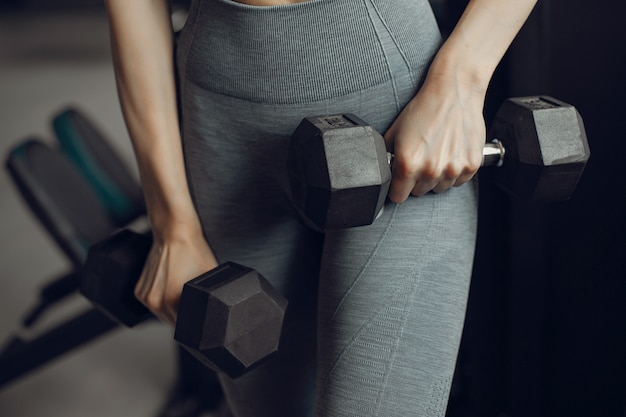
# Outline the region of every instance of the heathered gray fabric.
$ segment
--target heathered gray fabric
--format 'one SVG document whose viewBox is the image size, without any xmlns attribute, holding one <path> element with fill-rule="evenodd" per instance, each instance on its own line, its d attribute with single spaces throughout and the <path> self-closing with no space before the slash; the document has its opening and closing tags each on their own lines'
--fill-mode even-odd
<svg viewBox="0 0 626 417">
<path fill-rule="evenodd" d="M 184 151 L 191 190 L 206 237 L 220 261 L 236 261 L 257 269 L 288 297 L 290 302 L 279 356 L 235 381 L 221 378 L 229 402 L 236 417 L 444 416 L 462 328 L 474 247 L 477 202 L 472 184 L 440 194 L 411 199 L 401 205 L 387 204 L 383 216 L 372 226 L 319 234 L 303 226 L 290 202 L 286 167 L 289 136 L 303 117 L 321 114 L 354 113 L 383 133 L 416 91 L 441 40 L 427 0 L 314 0 L 287 6 L 254 7 L 227 0 L 197 0 L 192 3 L 190 18 L 179 39 L 178 58 Z"/>
</svg>

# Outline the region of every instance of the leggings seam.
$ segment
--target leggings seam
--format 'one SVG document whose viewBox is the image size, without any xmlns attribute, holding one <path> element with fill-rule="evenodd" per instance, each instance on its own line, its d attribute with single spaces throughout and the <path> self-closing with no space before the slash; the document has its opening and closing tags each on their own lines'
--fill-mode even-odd
<svg viewBox="0 0 626 417">
<path fill-rule="evenodd" d="M 398 333 L 394 338 L 389 354 L 389 358 L 386 362 L 385 369 L 375 402 L 375 410 L 374 415 L 379 415 L 382 399 L 387 388 L 387 383 L 397 352 L 399 342 L 403 335 L 409 315 L 408 311 L 404 316 Z M 367 322 L 362 324 L 339 354 L 329 370 L 328 375 L 332 375 L 339 364 L 345 356 L 349 349 L 369 325 L 378 318 L 381 312 L 390 306 L 389 304 L 382 307 L 375 312 Z M 394 223 L 396 213 L 399 206 L 396 205 L 384 233 L 369 259 L 342 299 L 340 305 L 345 300 L 374 258 Z M 405 301 L 405 313 L 408 309 L 408 305 L 415 299 L 422 277 L 422 271 L 424 266 L 418 263 L 411 272 L 410 285 L 411 290 L 409 295 Z M 429 227 L 429 232 L 424 238 L 417 252 L 421 253 L 432 235 L 433 227 Z M 434 216 L 437 211 L 434 207 L 428 223 L 432 225 Z M 402 291 L 394 295 L 393 300 L 400 299 L 405 292 L 401 290 Z M 334 317 L 339 308 L 335 311 Z"/>
<path fill-rule="evenodd" d="M 415 84 L 415 77 L 411 67 L 411 65 L 404 51 L 400 45 L 394 34 L 384 18 L 379 8 L 376 4 L 374 0 L 366 0 L 369 1 L 377 16 L 395 46 L 397 51 L 400 55 L 409 73 L 411 81 Z M 378 30 L 374 24 L 374 27 L 378 40 L 382 43 Z M 386 61 L 389 69 L 389 62 L 385 53 Z M 368 14 L 371 20 L 371 15 L 368 9 Z"/>
<path fill-rule="evenodd" d="M 377 243 L 375 248 L 367 262 L 363 266 L 355 279 L 350 285 L 344 295 L 339 302 L 336 308 L 331 317 L 331 319 L 334 319 L 336 315 L 337 315 L 343 304 L 351 293 L 354 288 L 358 283 L 373 260 L 381 247 L 383 242 L 388 234 L 396 214 L 398 207 L 396 204 L 393 211 L 391 218 L 381 238 Z"/>
<path fill-rule="evenodd" d="M 404 317 L 400 332 L 395 341 L 395 346 L 387 367 L 382 386 L 379 392 L 379 396 L 377 400 L 376 411 L 375 415 L 378 416 L 382 402 L 382 398 L 387 388 L 387 381 L 397 354 L 398 345 L 404 334 L 409 315 L 407 311 Z M 411 275 L 412 290 L 410 295 L 407 299 L 406 304 L 408 305 L 415 300 L 420 283 L 423 277 L 422 272 L 425 266 L 423 263 L 418 263 Z M 426 245 L 426 242 L 430 242 L 432 237 L 434 227 L 432 227 L 434 216 L 439 210 L 435 207 L 433 207 L 429 221 L 429 226 L 427 235 L 424 238 L 418 252 L 422 253 Z M 437 205 L 440 200 L 435 198 L 435 206 Z"/>
<path fill-rule="evenodd" d="M 389 58 L 387 52 L 384 47 L 378 27 L 374 21 L 370 7 L 368 7 L 368 3 L 376 10 L 372 3 L 368 0 L 363 0 L 363 3 L 367 11 L 368 17 L 376 35 L 376 38 L 378 42 L 381 52 L 384 57 L 385 63 L 389 77 L 391 81 L 396 108 L 397 112 L 401 110 L 399 107 L 399 96 L 393 72 L 390 65 Z"/>
<path fill-rule="evenodd" d="M 401 58 L 406 68 L 410 80 L 413 85 L 417 84 L 415 76 L 410 63 L 404 51 L 383 16 L 379 8 L 373 0 L 362 0 L 367 11 L 367 14 L 378 42 L 379 47 L 384 58 L 387 71 L 391 84 L 398 114 L 402 109 L 400 102 L 397 84 L 394 72 L 390 61 L 389 56 L 382 39 L 380 26 L 381 24 Z M 375 20 L 379 20 L 380 24 L 376 24 Z M 377 19 L 373 18 L 375 13 Z"/>
<path fill-rule="evenodd" d="M 340 309 L 340 308 L 360 279 L 363 276 L 364 272 L 373 260 L 386 237 L 393 223 L 398 207 L 396 204 L 392 213 L 391 218 L 382 236 L 372 254 L 359 273 L 357 277 L 350 286 L 340 301 L 332 316 L 333 319 Z M 333 373 L 335 368 L 339 363 L 347 350 L 353 343 L 361 332 L 363 328 L 371 323 L 378 314 L 379 310 L 372 317 L 372 319 L 365 323 L 356 331 L 354 335 L 339 354 L 336 360 L 331 367 L 329 371 L 329 375 Z"/>
<path fill-rule="evenodd" d="M 382 405 L 382 399 L 387 388 L 387 383 L 397 354 L 399 342 L 402 338 L 409 314 L 406 312 L 403 319 L 399 334 L 397 336 L 394 342 L 393 349 L 386 367 L 381 386 L 379 390 L 376 405 L 375 416 L 378 416 Z M 409 305 L 411 301 L 416 296 L 416 292 L 420 282 L 421 282 L 422 276 L 421 272 L 422 268 L 418 267 L 411 273 L 411 279 L 413 283 L 413 287 L 410 295 L 405 302 L 405 305 Z"/>
</svg>

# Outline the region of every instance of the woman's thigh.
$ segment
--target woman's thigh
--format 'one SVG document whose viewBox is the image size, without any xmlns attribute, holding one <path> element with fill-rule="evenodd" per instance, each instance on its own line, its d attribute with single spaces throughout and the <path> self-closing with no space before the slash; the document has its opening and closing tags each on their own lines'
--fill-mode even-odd
<svg viewBox="0 0 626 417">
<path fill-rule="evenodd" d="M 354 229 L 329 232 L 326 236 L 320 279 L 318 322 L 318 386 L 317 415 L 338 417 L 351 416 L 420 417 L 444 415 L 461 336 L 473 259 L 476 230 L 476 194 L 472 183 L 443 193 L 409 198 L 402 206 L 388 203 L 383 214 L 373 225 Z"/>
</svg>

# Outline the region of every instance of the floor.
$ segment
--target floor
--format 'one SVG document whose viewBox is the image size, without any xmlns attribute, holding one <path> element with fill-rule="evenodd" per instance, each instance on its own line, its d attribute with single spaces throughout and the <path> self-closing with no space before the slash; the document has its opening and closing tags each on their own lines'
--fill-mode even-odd
<svg viewBox="0 0 626 417">
<path fill-rule="evenodd" d="M 131 150 L 117 101 L 108 42 L 106 18 L 101 11 L 50 14 L 0 13 L 0 151 L 4 157 L 11 146 L 28 137 L 37 137 L 52 144 L 49 122 L 52 114 L 70 104 L 80 108 L 95 120 L 128 162 L 132 164 Z M 10 384 L 0 387 L 0 417 L 62 416 L 66 417 L 153 416 L 163 403 L 175 373 L 175 354 L 170 331 L 167 327 L 154 323 L 135 330 L 117 330 Z M 69 269 L 69 264 L 38 224 L 20 199 L 4 170 L 0 175 L 0 292 L 0 348 L 15 332 L 24 332 L 19 324 L 28 307 L 35 303 L 40 286 Z M 34 333 L 42 330 L 88 306 L 78 295 L 55 311 Z"/>
</svg>

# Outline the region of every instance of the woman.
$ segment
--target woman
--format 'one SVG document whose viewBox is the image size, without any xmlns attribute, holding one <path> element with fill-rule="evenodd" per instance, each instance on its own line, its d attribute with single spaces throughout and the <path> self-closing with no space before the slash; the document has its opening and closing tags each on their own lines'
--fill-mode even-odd
<svg viewBox="0 0 626 417">
<path fill-rule="evenodd" d="M 474 250 L 477 201 L 471 180 L 480 165 L 485 129 L 482 113 L 486 90 L 492 73 L 537 0 L 471 0 L 453 32 L 443 45 L 428 0 L 241 0 L 193 0 L 188 20 L 178 40 L 175 61 L 168 7 L 165 0 L 107 0 L 120 102 L 136 154 L 155 241 L 135 294 L 161 319 L 173 325 L 183 283 L 227 259 L 256 268 L 290 299 L 279 357 L 235 381 L 221 378 L 227 400 L 234 416 L 318 416 L 444 416 L 462 328 Z M 302 117 L 329 113 L 354 113 L 385 134 L 386 145 L 395 155 L 389 201 L 383 215 L 371 226 L 318 234 L 303 225 L 290 205 L 286 171 L 287 139 Z"/>
</svg>

